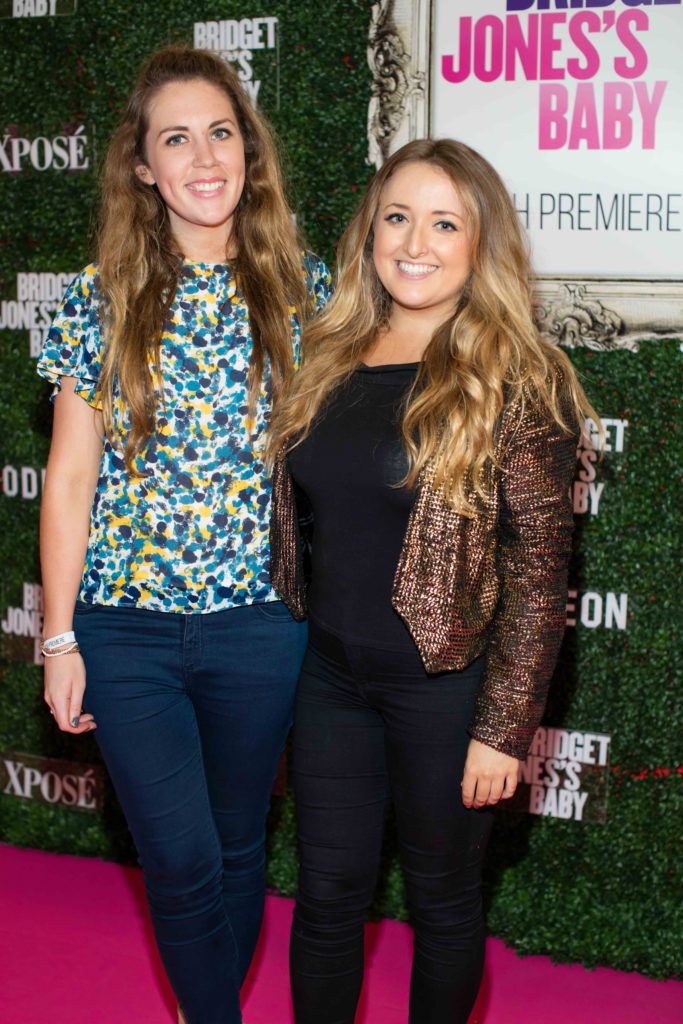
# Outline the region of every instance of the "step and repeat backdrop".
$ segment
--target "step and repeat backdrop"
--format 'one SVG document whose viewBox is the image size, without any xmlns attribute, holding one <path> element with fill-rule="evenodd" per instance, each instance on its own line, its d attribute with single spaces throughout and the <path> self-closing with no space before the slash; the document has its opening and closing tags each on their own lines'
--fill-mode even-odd
<svg viewBox="0 0 683 1024">
<path fill-rule="evenodd" d="M 680 113 L 683 95 L 675 45 L 683 39 L 683 10 L 676 0 L 449 0 L 381 1 L 245 0 L 173 0 L 163 5 L 106 0 L 0 0 L 2 99 L 0 125 L 0 432 L 2 479 L 0 498 L 0 838 L 9 843 L 131 861 L 135 852 L 91 737 L 76 739 L 57 733 L 42 701 L 40 653 L 42 606 L 37 539 L 38 515 L 50 429 L 49 388 L 35 376 L 35 361 L 65 286 L 90 259 L 98 169 L 109 134 L 140 62 L 161 43 L 184 40 L 218 52 L 235 66 L 254 103 L 270 116 L 282 140 L 294 209 L 311 248 L 332 262 L 336 241 L 375 165 L 403 140 L 429 133 L 459 137 L 482 151 L 504 174 L 530 236 L 539 272 L 539 324 L 550 339 L 567 346 L 602 421 L 604 437 L 587 421 L 571 492 L 576 519 L 576 540 L 567 599 L 567 631 L 546 715 L 522 770 L 518 796 L 499 814 L 487 874 L 488 925 L 521 951 L 669 976 L 680 970 L 681 901 L 675 845 L 681 806 L 683 713 L 675 698 L 682 658 L 675 645 L 680 568 L 682 303 L 683 243 Z M 270 883 L 289 895 L 297 884 L 294 809 L 283 771 L 273 798 L 269 844 Z M 405 918 L 407 914 L 391 829 L 376 912 Z"/>
</svg>

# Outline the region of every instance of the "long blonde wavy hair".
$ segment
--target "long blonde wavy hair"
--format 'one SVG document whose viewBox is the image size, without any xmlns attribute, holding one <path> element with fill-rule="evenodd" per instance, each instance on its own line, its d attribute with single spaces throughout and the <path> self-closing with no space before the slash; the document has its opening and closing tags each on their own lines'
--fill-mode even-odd
<svg viewBox="0 0 683 1024">
<path fill-rule="evenodd" d="M 416 379 L 407 396 L 402 421 L 402 436 L 410 467 L 403 483 L 412 487 L 428 467 L 434 485 L 463 515 L 474 515 L 476 498 L 487 501 L 496 447 L 497 425 L 505 407 L 518 402 L 521 411 L 529 401 L 542 408 L 568 433 L 577 430 L 586 414 L 595 415 L 564 352 L 542 340 L 533 322 L 529 262 L 525 238 L 508 192 L 494 168 L 474 150 L 455 140 L 417 140 L 404 146 L 389 158 L 373 179 L 338 248 L 338 281 L 333 299 L 304 332 L 302 367 L 274 416 L 270 443 L 271 459 L 284 446 L 292 449 L 306 437 L 332 392 L 348 378 L 389 322 L 392 300 L 379 279 L 373 260 L 374 226 L 384 186 L 396 171 L 410 162 L 424 162 L 443 171 L 453 183 L 463 204 L 470 241 L 471 272 L 449 319 L 435 331 L 424 353 Z"/>
<path fill-rule="evenodd" d="M 116 381 L 131 418 L 125 444 L 125 459 L 129 469 L 154 430 L 158 397 L 155 391 L 153 370 L 158 374 L 161 337 L 176 291 L 183 256 L 173 236 L 165 203 L 156 188 L 143 183 L 134 170 L 144 159 L 150 100 L 167 84 L 181 81 L 204 80 L 224 92 L 232 104 L 243 140 L 245 155 L 245 185 L 234 216 L 234 228 L 229 244 L 237 253 L 237 286 L 248 307 L 253 344 L 249 389 L 254 404 L 267 357 L 272 371 L 272 394 L 275 401 L 293 370 L 290 315 L 292 305 L 303 318 L 310 310 L 301 261 L 300 244 L 285 196 L 275 141 L 265 121 L 253 108 L 234 71 L 217 56 L 188 46 L 172 45 L 155 52 L 141 70 L 110 143 L 103 166 L 97 255 L 99 287 L 104 299 L 105 355 L 101 379 L 105 431 L 114 442 L 114 387 Z"/>
</svg>

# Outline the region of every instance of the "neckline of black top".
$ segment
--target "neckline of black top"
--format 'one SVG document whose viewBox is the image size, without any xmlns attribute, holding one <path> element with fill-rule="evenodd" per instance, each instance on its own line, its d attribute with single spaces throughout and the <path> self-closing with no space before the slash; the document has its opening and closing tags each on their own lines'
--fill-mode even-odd
<svg viewBox="0 0 683 1024">
<path fill-rule="evenodd" d="M 374 373 L 382 373 L 404 371 L 408 371 L 415 372 L 420 366 L 421 362 L 412 362 L 408 363 L 369 365 L 364 363 L 360 363 L 357 368 L 358 372 L 373 374 Z"/>
</svg>

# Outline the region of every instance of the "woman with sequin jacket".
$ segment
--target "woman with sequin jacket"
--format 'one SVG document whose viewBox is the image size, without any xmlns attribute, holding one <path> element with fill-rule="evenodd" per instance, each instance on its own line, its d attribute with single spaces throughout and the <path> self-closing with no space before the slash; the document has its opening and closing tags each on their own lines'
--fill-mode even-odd
<svg viewBox="0 0 683 1024">
<path fill-rule="evenodd" d="M 309 618 L 309 645 L 298 687 L 294 734 L 294 774 L 302 868 L 290 946 L 295 1024 L 352 1024 L 363 976 L 363 925 L 377 877 L 386 807 L 393 803 L 415 941 L 409 1024 L 465 1024 L 477 995 L 483 966 L 484 932 L 479 876 L 495 803 L 514 794 L 519 768 L 539 722 L 564 627 L 572 519 L 569 496 L 580 423 L 590 409 L 566 355 L 540 339 L 532 323 L 528 261 L 518 218 L 500 177 L 481 156 L 458 142 L 444 140 L 411 142 L 391 157 L 372 182 L 340 245 L 336 295 L 305 336 L 303 366 L 275 417 L 270 443 L 275 466 L 271 532 L 271 579 L 296 619 Z"/>
<path fill-rule="evenodd" d="M 37 368 L 54 386 L 54 425 L 41 514 L 41 550 L 45 604 L 45 699 L 60 730 L 76 735 L 94 732 L 139 854 L 159 952 L 188 1024 L 240 1024 L 240 990 L 258 938 L 265 892 L 265 821 L 274 775 L 291 721 L 295 688 L 306 643 L 306 626 L 293 618 L 270 584 L 268 539 L 271 481 L 265 462 L 265 440 L 271 409 L 297 362 L 301 322 L 328 297 L 329 272 L 311 253 L 303 255 L 286 201 L 274 141 L 231 68 L 213 53 L 174 45 L 156 52 L 141 71 L 112 139 L 104 165 L 98 259 L 76 277 L 59 308 Z"/>
</svg>

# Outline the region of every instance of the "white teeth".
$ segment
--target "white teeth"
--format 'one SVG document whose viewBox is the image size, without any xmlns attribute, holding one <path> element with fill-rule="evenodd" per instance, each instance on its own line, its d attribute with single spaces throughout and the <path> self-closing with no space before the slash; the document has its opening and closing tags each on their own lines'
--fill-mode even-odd
<svg viewBox="0 0 683 1024">
<path fill-rule="evenodd" d="M 423 276 L 432 273 L 438 268 L 433 265 L 409 263 L 401 261 L 396 261 L 399 268 L 403 273 L 414 276 Z"/>
<path fill-rule="evenodd" d="M 223 181 L 210 182 L 212 183 L 204 182 L 194 182 L 188 186 L 190 189 L 198 191 L 207 192 L 215 191 L 223 187 L 224 183 Z"/>
</svg>

